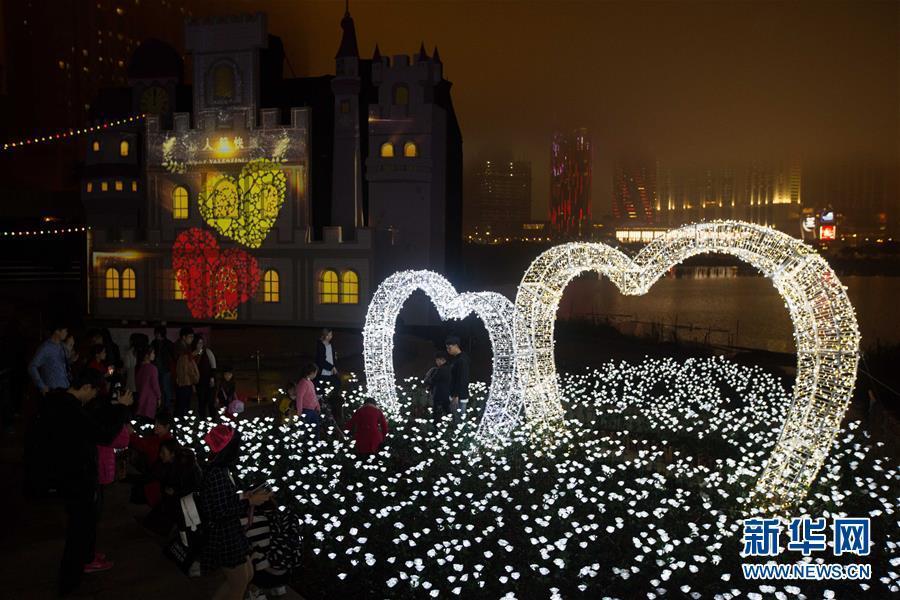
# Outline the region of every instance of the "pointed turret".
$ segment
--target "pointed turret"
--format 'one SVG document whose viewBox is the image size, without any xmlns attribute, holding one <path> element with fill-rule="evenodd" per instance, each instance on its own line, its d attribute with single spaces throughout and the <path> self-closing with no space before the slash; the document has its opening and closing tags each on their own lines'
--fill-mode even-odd
<svg viewBox="0 0 900 600">
<path fill-rule="evenodd" d="M 433 62 L 437 63 L 438 64 L 442 64 L 438 50 L 437 46 L 435 46 L 432 58 Z"/>
<path fill-rule="evenodd" d="M 375 62 L 380 62 L 382 57 L 381 56 L 380 50 L 378 45 L 377 42 L 372 56 L 372 61 Z"/>
<path fill-rule="evenodd" d="M 425 50 L 424 43 L 423 41 L 420 46 L 420 49 L 417 58 L 417 62 L 423 62 L 429 60 L 429 58 Z"/>
<path fill-rule="evenodd" d="M 354 23 L 349 11 L 349 0 L 346 1 L 345 14 L 341 21 L 341 26 L 343 31 L 341 43 L 335 58 L 358 58 L 359 56 L 357 41 Z"/>
</svg>

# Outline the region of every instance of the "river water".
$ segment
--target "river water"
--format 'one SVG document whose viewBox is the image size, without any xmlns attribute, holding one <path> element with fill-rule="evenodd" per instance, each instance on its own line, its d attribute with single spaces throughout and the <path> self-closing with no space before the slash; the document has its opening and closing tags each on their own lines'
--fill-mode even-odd
<svg viewBox="0 0 900 600">
<path fill-rule="evenodd" d="M 644 297 L 623 296 L 607 279 L 588 277 L 571 282 L 566 290 L 557 315 L 561 319 L 589 319 L 599 323 L 607 323 L 626 334 L 657 339 L 677 339 L 782 352 L 795 352 L 789 315 L 782 299 L 767 277 L 738 275 L 732 267 L 681 271 L 679 277 L 669 276 L 659 280 Z M 856 310 L 864 349 L 879 341 L 883 344 L 900 344 L 900 277 L 869 277 L 847 276 L 841 279 Z"/>
</svg>

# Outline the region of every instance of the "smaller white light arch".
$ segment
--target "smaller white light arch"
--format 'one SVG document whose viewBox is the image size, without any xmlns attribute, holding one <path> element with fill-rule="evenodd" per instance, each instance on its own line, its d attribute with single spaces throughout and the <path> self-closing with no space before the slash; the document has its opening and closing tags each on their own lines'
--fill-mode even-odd
<svg viewBox="0 0 900 600">
<path fill-rule="evenodd" d="M 429 271 L 400 271 L 387 278 L 377 289 L 368 308 L 363 334 L 365 370 L 368 394 L 377 400 L 387 412 L 397 414 L 399 410 L 393 361 L 394 334 L 397 318 L 405 302 L 415 291 L 420 290 L 429 297 L 442 320 L 461 319 L 474 312 L 483 322 L 488 332 L 493 350 L 493 370 L 486 407 L 478 429 L 478 436 L 484 441 L 502 441 L 518 423 L 522 410 L 521 396 L 515 369 L 515 355 L 512 330 L 515 307 L 505 296 L 492 292 L 471 292 L 460 294 L 442 275 Z"/>
</svg>

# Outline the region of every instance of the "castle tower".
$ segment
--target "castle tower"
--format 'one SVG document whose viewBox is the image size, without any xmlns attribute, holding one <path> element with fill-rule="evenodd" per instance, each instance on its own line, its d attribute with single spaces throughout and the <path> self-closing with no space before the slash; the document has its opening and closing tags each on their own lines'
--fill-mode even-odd
<svg viewBox="0 0 900 600">
<path fill-rule="evenodd" d="M 252 114 L 259 108 L 260 80 L 260 50 L 266 47 L 268 41 L 266 17 L 261 12 L 257 14 L 194 20 L 187 23 L 185 39 L 187 51 L 193 55 L 193 110 L 196 120 L 204 112 L 218 112 L 224 109 L 245 108 Z"/>
<path fill-rule="evenodd" d="M 354 23 L 349 11 L 348 1 L 341 24 L 343 33 L 340 46 L 336 55 L 336 75 L 332 81 L 332 90 L 334 98 L 334 137 L 332 183 L 332 204 L 331 225 L 341 226 L 343 237 L 352 235 L 355 229 L 364 225 L 363 214 L 362 174 L 360 128 L 360 93 L 361 89 L 360 62 Z"/>
<path fill-rule="evenodd" d="M 372 81 L 378 91 L 377 103 L 369 104 L 369 148 L 366 173 L 369 189 L 369 227 L 374 229 L 379 278 L 400 269 L 431 269 L 453 276 L 456 270 L 461 242 L 462 139 L 450 97 L 450 83 L 443 78 L 443 66 L 436 50 L 430 58 L 422 45 L 414 56 L 374 57 L 372 63 Z"/>
</svg>

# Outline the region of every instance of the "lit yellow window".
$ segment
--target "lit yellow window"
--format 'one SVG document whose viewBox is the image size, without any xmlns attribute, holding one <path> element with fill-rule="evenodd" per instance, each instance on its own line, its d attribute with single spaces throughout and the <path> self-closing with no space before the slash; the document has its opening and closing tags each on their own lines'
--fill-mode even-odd
<svg viewBox="0 0 900 600">
<path fill-rule="evenodd" d="M 122 191 L 123 189 L 123 183 L 121 180 L 117 180 L 116 182 L 115 180 L 114 186 L 116 191 Z"/>
<path fill-rule="evenodd" d="M 398 84 L 394 89 L 394 96 L 393 100 L 395 105 L 408 105 L 409 101 L 409 88 L 404 84 Z"/>
<path fill-rule="evenodd" d="M 95 152 L 99 152 L 100 148 L 100 144 L 99 141 L 95 140 L 92 143 L 92 151 Z"/>
<path fill-rule="evenodd" d="M 404 144 L 404 157 L 417 157 L 417 148 L 416 144 L 410 141 Z"/>
<path fill-rule="evenodd" d="M 108 191 L 108 182 L 104 181 L 102 182 L 101 183 L 101 191 L 105 192 Z"/>
<path fill-rule="evenodd" d="M 138 185 L 137 181 L 132 181 L 131 184 L 131 191 L 133 192 L 137 192 L 138 186 Z"/>
<path fill-rule="evenodd" d="M 236 185 L 232 180 L 222 178 L 215 185 L 212 195 L 213 214 L 215 218 L 236 218 L 238 215 L 238 193 Z"/>
<path fill-rule="evenodd" d="M 188 219 L 188 192 L 186 188 L 182 186 L 176 186 L 173 191 L 173 219 Z"/>
<path fill-rule="evenodd" d="M 341 278 L 341 304 L 359 304 L 359 283 L 358 276 L 353 270 L 347 270 L 342 273 Z"/>
<path fill-rule="evenodd" d="M 326 270 L 321 273 L 319 283 L 319 302 L 322 304 L 329 304 L 338 303 L 339 299 L 339 285 L 338 274 L 332 270 Z"/>
<path fill-rule="evenodd" d="M 184 270 L 179 270 L 175 273 L 174 280 L 174 300 L 184 300 L 185 296 L 184 293 L 184 289 L 180 281 L 186 277 Z"/>
<path fill-rule="evenodd" d="M 130 268 L 125 268 L 122 273 L 122 281 L 121 286 L 122 298 L 128 299 L 132 299 L 136 297 L 136 278 L 135 271 Z"/>
<path fill-rule="evenodd" d="M 87 182 L 86 185 L 86 191 L 89 193 L 93 191 L 93 186 L 92 182 Z"/>
<path fill-rule="evenodd" d="M 105 273 L 105 298 L 120 298 L 119 281 L 119 272 L 114 268 L 108 268 Z"/>
<path fill-rule="evenodd" d="M 120 156 L 125 157 L 129 155 L 130 146 L 128 140 L 122 140 L 120 143 Z"/>
<path fill-rule="evenodd" d="M 280 282 L 278 273 L 274 270 L 267 270 L 264 274 L 263 281 L 264 285 L 263 290 L 264 293 L 263 298 L 264 302 L 276 303 L 280 301 Z"/>
<path fill-rule="evenodd" d="M 385 142 L 387 143 L 382 144 L 380 153 L 381 157 L 389 158 L 394 156 L 394 150 L 393 145 L 389 142 Z"/>
<path fill-rule="evenodd" d="M 230 100 L 234 97 L 235 78 L 234 70 L 230 65 L 224 64 L 219 64 L 213 68 L 212 78 L 213 80 L 213 95 L 215 99 L 222 100 Z"/>
</svg>

